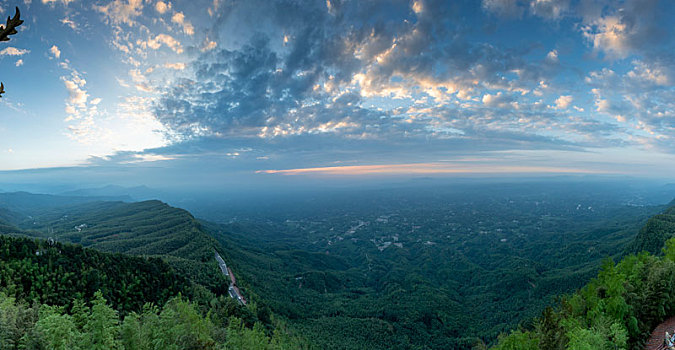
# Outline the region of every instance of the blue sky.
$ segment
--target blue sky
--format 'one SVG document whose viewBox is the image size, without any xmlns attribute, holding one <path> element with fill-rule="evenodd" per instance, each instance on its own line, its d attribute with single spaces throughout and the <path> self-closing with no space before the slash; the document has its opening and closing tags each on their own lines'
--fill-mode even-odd
<svg viewBox="0 0 675 350">
<path fill-rule="evenodd" d="M 675 173 L 675 2 L 667 0 L 630 0 L 336 1 L 213 0 L 171 1 L 143 0 L 86 1 L 79 0 L 0 0 L 0 14 L 10 16 L 19 5 L 25 22 L 9 42 L 0 43 L 0 78 L 7 92 L 0 101 L 0 170 L 64 167 L 86 168 L 163 169 L 168 172 L 211 174 L 212 178 L 239 176 L 430 174 L 578 173 L 670 177 Z"/>
</svg>

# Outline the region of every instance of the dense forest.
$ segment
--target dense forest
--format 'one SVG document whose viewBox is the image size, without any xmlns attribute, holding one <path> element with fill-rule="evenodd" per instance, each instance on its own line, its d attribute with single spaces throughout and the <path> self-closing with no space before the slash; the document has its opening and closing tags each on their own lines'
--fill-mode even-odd
<svg viewBox="0 0 675 350">
<path fill-rule="evenodd" d="M 646 249 L 636 255 L 631 253 L 615 264 L 611 259 L 606 259 L 598 275 L 576 293 L 562 298 L 556 309 L 548 308 L 537 318 L 528 325 L 500 338 L 499 343 L 494 349 L 504 350 L 515 349 L 643 349 L 650 334 L 655 327 L 667 318 L 675 314 L 675 205 L 662 213 L 651 218 L 639 233 L 630 248 L 641 247 Z M 651 254 L 654 250 L 658 252 L 658 256 Z"/>
<path fill-rule="evenodd" d="M 96 233 L 77 235 L 78 240 L 101 238 L 116 228 L 106 225 L 116 221 L 117 227 L 133 231 L 135 239 L 147 234 L 162 233 L 146 251 L 150 254 L 133 254 L 112 253 L 57 241 L 51 236 L 47 239 L 25 238 L 21 236 L 42 236 L 36 217 L 4 210 L 0 219 L 0 328 L 0 349 L 156 349 L 160 348 L 181 349 L 295 349 L 307 347 L 302 339 L 289 335 L 283 323 L 275 319 L 268 308 L 254 302 L 247 306 L 241 305 L 225 294 L 228 285 L 214 260 L 214 249 L 220 247 L 200 239 L 195 227 L 187 224 L 188 229 L 176 224 L 192 217 L 170 215 L 184 212 L 171 208 L 169 213 L 129 204 L 113 203 L 94 203 L 85 210 L 69 208 L 69 212 L 104 216 L 88 222 L 99 223 Z M 128 239 L 107 246 L 109 251 L 142 247 L 147 240 Z M 171 221 L 174 227 L 163 231 L 159 221 L 149 222 L 147 215 L 164 222 Z M 61 239 L 61 226 L 55 225 L 46 232 Z M 137 205 L 165 209 L 169 207 L 157 201 Z M 141 215 L 140 221 L 124 220 L 124 213 Z M 15 222 L 34 227 L 29 230 L 16 227 Z M 111 209 L 121 205 L 130 211 L 118 212 Z M 54 222 L 66 225 L 64 215 Z M 191 263 L 185 272 L 173 267 L 185 267 L 187 262 Z M 182 249 L 180 242 L 187 242 L 190 249 Z M 106 210 L 91 209 L 102 205 Z M 188 273 L 201 269 L 196 275 Z M 50 207 L 46 216 L 52 215 Z M 206 253 L 212 261 L 207 262 Z M 221 280 L 223 285 L 214 285 Z M 158 253 L 162 248 L 166 254 Z"/>
<path fill-rule="evenodd" d="M 674 232 L 667 226 L 673 209 L 638 205 L 612 205 L 596 198 L 563 198 L 560 194 L 516 195 L 515 188 L 507 194 L 474 193 L 471 202 L 455 201 L 446 193 L 434 198 L 404 194 L 405 202 L 382 198 L 356 205 L 342 205 L 333 197 L 334 211 L 281 216 L 285 221 L 244 221 L 221 225 L 195 219 L 189 212 L 155 201 L 130 203 L 102 201 L 88 202 L 52 196 L 38 206 L 31 204 L 38 197 L 13 194 L 0 197 L 8 208 L 0 209 L 0 229 L 4 236 L 0 285 L 10 317 L 28 317 L 27 326 L 15 327 L 13 345 L 26 347 L 25 340 L 41 332 L 42 316 L 73 320 L 72 340 L 66 348 L 88 348 L 82 339 L 90 337 L 83 323 L 74 321 L 76 313 L 93 314 L 95 302 L 113 310 L 115 347 L 148 348 L 131 341 L 153 337 L 133 335 L 127 328 L 145 329 L 139 322 L 170 338 L 150 340 L 153 344 L 176 344 L 167 316 L 183 311 L 185 317 L 205 326 L 191 330 L 182 326 L 195 348 L 237 348 L 232 342 L 287 348 L 391 349 L 464 348 L 494 344 L 500 334 L 520 324 L 522 329 L 503 339 L 499 346 L 521 344 L 525 333 L 531 343 L 539 344 L 540 338 L 525 329 L 539 329 L 537 315 L 544 309 L 546 317 L 564 318 L 559 310 L 545 309 L 555 298 L 585 285 L 597 272 L 604 257 L 620 258 L 658 232 L 663 242 Z M 219 252 L 237 276 L 237 283 L 250 303 L 245 307 L 227 296 L 228 281 L 214 260 L 214 251 Z M 626 329 L 626 345 L 636 344 L 635 330 Z M 565 343 L 567 330 L 557 335 Z M 644 264 L 651 263 L 648 256 L 640 256 Z M 638 324 L 643 332 L 650 324 Z"/>
<path fill-rule="evenodd" d="M 12 222 L 24 230 L 23 234 L 41 238 L 51 237 L 58 241 L 74 243 L 101 251 L 155 257 L 160 257 L 182 274 L 189 275 L 192 280 L 219 294 L 227 293 L 227 281 L 220 273 L 214 258 L 214 249 L 218 249 L 218 243 L 200 228 L 200 224 L 187 211 L 171 207 L 159 201 L 150 201 L 131 203 L 103 201 L 94 202 L 58 205 L 31 210 L 31 216 L 18 217 L 14 215 Z M 24 196 L 13 201 L 25 202 Z M 64 198 L 70 203 L 70 198 Z"/>
<path fill-rule="evenodd" d="M 596 275 L 605 257 L 620 258 L 646 220 L 664 208 L 646 206 L 632 198 L 616 198 L 615 188 L 602 193 L 590 187 L 547 186 L 496 186 L 489 188 L 414 190 L 354 192 L 338 193 L 329 197 L 311 196 L 292 203 L 279 203 L 257 210 L 262 215 L 221 225 L 202 224 L 220 241 L 231 261 L 247 261 L 238 267 L 257 294 L 262 295 L 275 313 L 288 319 L 289 325 L 299 330 L 312 342 L 322 348 L 381 349 L 436 348 L 469 348 L 479 341 L 492 345 L 499 334 L 515 327 L 523 320 L 534 318 L 560 295 L 579 289 Z"/>
<path fill-rule="evenodd" d="M 629 246 L 628 251 L 632 253 L 638 253 L 644 251 L 654 254 L 660 253 L 664 242 L 675 235 L 675 201 L 673 201 L 670 208 L 659 214 L 651 218 L 639 232 L 633 243 Z"/>
<path fill-rule="evenodd" d="M 148 303 L 140 310 L 132 312 L 123 317 L 107 303 L 101 292 L 96 292 L 90 302 L 86 303 L 79 299 L 72 300 L 70 307 L 35 303 L 31 304 L 8 297 L 0 291 L 0 349 L 61 349 L 65 350 L 80 349 L 128 349 L 132 350 L 159 349 L 290 349 L 304 349 L 306 345 L 278 330 L 269 332 L 259 322 L 251 327 L 237 317 L 211 312 L 204 315 L 194 304 L 179 296 L 170 299 L 161 307 Z"/>
</svg>

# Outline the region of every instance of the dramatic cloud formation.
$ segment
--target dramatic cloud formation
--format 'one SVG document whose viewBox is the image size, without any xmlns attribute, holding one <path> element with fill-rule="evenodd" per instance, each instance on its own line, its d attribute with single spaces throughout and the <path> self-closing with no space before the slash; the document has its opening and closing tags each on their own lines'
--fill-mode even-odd
<svg viewBox="0 0 675 350">
<path fill-rule="evenodd" d="M 162 1 L 114 0 L 89 4 L 67 1 L 49 1 L 51 11 L 60 11 L 58 23 L 74 29 L 70 36 L 93 31 L 110 40 L 104 59 L 109 68 L 104 72 L 91 63 L 97 58 L 72 62 L 60 57 L 76 58 L 73 37 L 54 37 L 49 56 L 68 72 L 59 76 L 66 95 L 66 119 L 71 135 L 93 135 L 107 121 L 139 126 L 148 142 L 130 142 L 128 136 L 109 136 L 123 141 L 98 158 L 115 162 L 114 153 L 133 154 L 136 160 L 176 161 L 185 155 L 210 161 L 215 157 L 250 170 L 324 168 L 346 163 L 353 167 L 373 164 L 435 164 L 440 160 L 493 151 L 610 152 L 622 148 L 630 153 L 655 152 L 668 157 L 675 152 L 675 28 L 675 4 L 667 0 L 513 0 L 443 1 L 439 0 L 341 1 L 248 0 L 244 1 Z M 21 56 L 27 68 L 31 49 L 5 48 L 0 56 Z M 564 168 L 537 165 L 538 158 L 530 158 L 529 169 Z M 103 48 L 88 37 L 87 45 Z"/>
</svg>

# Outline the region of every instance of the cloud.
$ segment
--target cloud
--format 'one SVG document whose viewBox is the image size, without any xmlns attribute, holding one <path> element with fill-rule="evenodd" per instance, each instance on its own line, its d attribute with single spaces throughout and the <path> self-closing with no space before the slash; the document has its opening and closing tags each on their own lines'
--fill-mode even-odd
<svg viewBox="0 0 675 350">
<path fill-rule="evenodd" d="M 66 6 L 71 3 L 75 1 L 76 0 L 42 0 L 42 3 L 45 4 L 52 4 L 50 5 L 56 4 L 58 3 L 63 5 Z"/>
<path fill-rule="evenodd" d="M 0 51 L 0 56 L 21 56 L 31 52 L 29 51 L 31 50 L 23 49 L 18 49 L 14 47 L 7 47 L 1 50 Z"/>
<path fill-rule="evenodd" d="M 59 48 L 55 45 L 53 45 L 50 49 L 49 51 L 52 55 L 54 58 L 59 59 L 61 55 L 61 52 Z"/>
<path fill-rule="evenodd" d="M 217 42 L 214 41 L 209 39 L 208 40 L 208 36 L 203 43 L 201 49 L 202 52 L 204 52 L 212 50 L 216 48 L 217 46 Z"/>
<path fill-rule="evenodd" d="M 260 170 L 255 173 L 262 174 L 299 175 L 313 174 L 313 175 L 346 176 L 381 175 L 412 174 L 466 174 L 485 173 L 492 174 L 515 173 L 578 173 L 583 174 L 602 173 L 602 172 L 585 169 L 557 167 L 528 166 L 480 164 L 472 165 L 452 163 L 421 163 L 399 164 L 371 165 L 340 166 L 307 168 L 276 170 Z"/>
<path fill-rule="evenodd" d="M 570 0 L 533 0 L 529 2 L 529 9 L 532 14 L 541 17 L 549 19 L 558 19 L 567 13 L 570 9 Z"/>
<path fill-rule="evenodd" d="M 514 100 L 512 97 L 505 95 L 500 91 L 493 95 L 489 94 L 485 94 L 482 98 L 482 101 L 485 106 L 490 107 L 499 107 L 504 108 L 508 106 Z"/>
<path fill-rule="evenodd" d="M 555 100 L 555 108 L 560 110 L 564 110 L 569 108 L 571 105 L 573 99 L 571 95 L 563 95 L 565 96 L 561 96 Z"/>
<path fill-rule="evenodd" d="M 675 75 L 675 70 L 672 66 L 668 67 L 664 66 L 661 62 L 656 62 L 648 63 L 638 60 L 632 61 L 633 69 L 627 73 L 627 78 L 633 80 L 635 84 L 639 84 L 643 86 L 643 88 L 647 88 L 655 86 L 667 86 L 672 85 L 673 79 L 673 75 Z"/>
<path fill-rule="evenodd" d="M 176 53 L 181 54 L 183 50 L 181 43 L 173 37 L 167 34 L 159 34 L 151 38 L 142 44 L 154 50 L 158 49 L 163 45 L 167 46 Z"/>
<path fill-rule="evenodd" d="M 70 18 L 67 17 L 62 19 L 61 18 L 60 22 L 73 30 L 76 31 L 79 29 L 77 23 L 70 19 Z"/>
<path fill-rule="evenodd" d="M 518 18 L 522 16 L 525 11 L 526 7 L 523 6 L 520 1 L 516 0 L 482 0 L 482 7 L 487 11 L 496 14 L 500 16 L 512 18 Z"/>
<path fill-rule="evenodd" d="M 89 95 L 88 95 L 86 91 L 81 88 L 84 84 L 80 85 L 75 82 L 71 80 L 63 79 L 66 89 L 69 95 L 67 102 L 70 106 L 74 106 L 83 107 L 85 106 Z"/>
<path fill-rule="evenodd" d="M 675 92 L 672 88 L 672 62 L 668 60 L 656 59 L 651 64 L 637 59 L 631 62 L 632 68 L 624 74 L 619 74 L 606 68 L 600 71 L 591 72 L 585 81 L 591 86 L 597 112 L 607 115 L 621 123 L 625 126 L 632 142 L 638 143 L 642 147 L 656 149 L 663 152 L 673 153 L 675 149 Z"/>
<path fill-rule="evenodd" d="M 176 70 L 183 70 L 186 68 L 186 64 L 184 63 L 165 63 L 164 66 L 166 68 Z"/>
<path fill-rule="evenodd" d="M 104 6 L 98 6 L 94 5 L 94 9 L 103 14 L 106 21 L 116 25 L 125 24 L 129 26 L 137 25 L 135 19 L 141 15 L 144 7 L 143 4 L 143 0 L 114 0 Z"/>
<path fill-rule="evenodd" d="M 588 43 L 592 46 L 596 53 L 602 53 L 606 58 L 611 60 L 622 59 L 634 54 L 645 55 L 650 55 L 657 51 L 665 52 L 669 50 L 662 44 L 667 43 L 672 49 L 672 41 L 669 39 L 675 32 L 671 23 L 672 4 L 668 1 L 658 0 L 628 0 L 624 1 L 608 0 L 583 1 L 575 2 L 568 0 L 482 0 L 481 4 L 484 11 L 491 14 L 508 19 L 520 19 L 526 16 L 540 17 L 549 20 L 557 20 L 568 19 L 582 34 Z"/>
<path fill-rule="evenodd" d="M 633 54 L 639 54 L 652 56 L 672 49 L 672 40 L 669 39 L 675 32 L 671 23 L 673 19 L 666 14 L 672 13 L 672 6 L 668 1 L 652 0 L 627 0 L 619 6 L 607 6 L 600 9 L 591 6 L 580 13 L 583 18 L 582 33 L 596 51 L 604 53 L 609 59 L 621 59 Z"/>
<path fill-rule="evenodd" d="M 18 67 L 22 66 L 24 63 L 23 59 L 20 59 L 16 61 L 15 66 Z"/>
<path fill-rule="evenodd" d="M 166 3 L 162 1 L 157 1 L 157 3 L 155 5 L 155 9 L 158 13 L 163 14 L 164 14 L 169 10 L 171 9 L 171 3 L 169 2 Z"/>
<path fill-rule="evenodd" d="M 318 134 L 327 134 L 350 140 L 421 140 L 429 138 L 470 140 L 499 135 L 500 142 L 509 143 L 504 138 L 517 138 L 519 142 L 550 143 L 553 148 L 565 143 L 555 138 L 539 138 L 535 128 L 525 129 L 522 120 L 533 120 L 539 106 L 519 97 L 540 86 L 553 70 L 527 62 L 521 57 L 530 53 L 529 49 L 500 48 L 483 42 L 462 40 L 462 18 L 453 18 L 453 10 L 442 3 L 405 3 L 389 8 L 392 18 L 378 18 L 378 6 L 362 8 L 348 4 L 333 7 L 328 14 L 324 6 L 306 6 L 280 1 L 268 10 L 255 2 L 239 3 L 212 31 L 239 27 L 239 19 L 258 15 L 257 22 L 271 25 L 237 46 L 203 52 L 190 64 L 195 76 L 177 80 L 170 89 L 164 88 L 162 96 L 154 106 L 154 114 L 167 128 L 187 139 L 203 137 L 256 137 L 268 140 Z M 400 101 L 401 108 L 380 109 L 368 105 L 373 98 L 389 98 Z M 546 128 L 556 125 L 561 133 L 571 130 L 561 122 L 554 124 L 542 117 L 537 123 Z M 354 25 L 373 22 L 372 15 L 382 22 L 376 27 Z M 404 107 L 414 97 L 423 107 Z M 450 103 L 462 103 L 455 107 L 439 107 Z M 515 72 L 518 77 L 508 79 Z"/>
<path fill-rule="evenodd" d="M 378 3 L 331 2 L 327 5 L 279 0 L 265 6 L 256 1 L 228 3 L 228 11 L 213 13 L 215 24 L 197 48 L 185 46 L 185 52 L 192 56 L 181 58 L 180 77 L 155 89 L 161 96 L 152 103 L 151 113 L 171 133 L 177 149 L 201 140 L 260 149 L 258 156 L 277 159 L 280 152 L 315 152 L 335 161 L 348 152 L 366 157 L 381 152 L 427 152 L 430 158 L 448 149 L 563 149 L 579 151 L 596 148 L 644 145 L 648 129 L 668 140 L 667 123 L 656 123 L 656 114 L 668 117 L 668 93 L 662 90 L 671 80 L 666 58 L 660 63 L 639 59 L 623 76 L 608 68 L 587 74 L 583 84 L 571 84 L 567 77 L 582 75 L 587 66 L 569 67 L 558 63 L 561 54 L 573 61 L 579 56 L 558 43 L 503 45 L 470 25 L 475 18 L 465 18 L 462 11 L 442 1 L 393 1 L 386 6 Z M 483 1 L 482 9 L 499 8 L 514 17 L 535 16 L 564 25 L 580 40 L 578 28 L 594 19 L 614 12 L 582 13 L 577 2 L 557 1 Z M 614 80 L 659 90 L 658 100 L 630 94 L 609 93 Z M 637 105 L 649 106 L 652 116 L 637 119 L 643 124 L 625 127 L 615 121 L 619 115 L 630 122 Z M 162 45 L 157 39 L 147 47 L 157 49 Z"/>
<path fill-rule="evenodd" d="M 520 18 L 526 14 L 541 17 L 548 19 L 559 19 L 569 11 L 570 4 L 570 0 L 482 0 L 482 6 L 484 10 L 502 17 L 511 18 Z"/>
<path fill-rule="evenodd" d="M 185 20 L 185 15 L 181 12 L 175 12 L 171 19 L 172 22 L 177 24 L 182 27 L 183 32 L 186 34 L 191 36 L 194 35 L 194 28 L 191 23 Z"/>
</svg>

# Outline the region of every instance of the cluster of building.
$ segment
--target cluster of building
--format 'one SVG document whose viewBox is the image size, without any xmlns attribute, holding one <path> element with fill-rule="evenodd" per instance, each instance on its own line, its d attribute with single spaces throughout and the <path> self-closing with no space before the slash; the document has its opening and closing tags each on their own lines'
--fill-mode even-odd
<svg viewBox="0 0 675 350">
<path fill-rule="evenodd" d="M 246 299 L 243 296 L 236 283 L 236 279 L 230 268 L 226 264 L 220 255 L 215 251 L 215 257 L 223 274 L 231 280 L 229 285 L 228 292 L 229 296 L 234 299 L 243 305 L 246 305 L 247 303 Z"/>
</svg>

